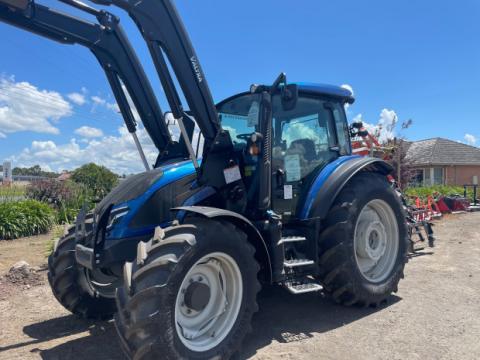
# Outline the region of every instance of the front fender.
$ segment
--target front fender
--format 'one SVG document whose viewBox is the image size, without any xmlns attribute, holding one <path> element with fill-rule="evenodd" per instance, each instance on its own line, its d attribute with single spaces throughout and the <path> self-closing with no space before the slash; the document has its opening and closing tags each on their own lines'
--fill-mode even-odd
<svg viewBox="0 0 480 360">
<path fill-rule="evenodd" d="M 318 175 L 312 184 L 309 190 L 305 201 L 300 210 L 300 219 L 305 220 L 311 218 L 317 218 L 324 219 L 337 196 L 350 179 L 358 173 L 362 171 L 368 171 L 380 173 L 386 175 L 390 174 L 393 170 L 392 166 L 380 159 L 368 157 L 352 156 L 340 158 L 326 166 Z"/>
<path fill-rule="evenodd" d="M 256 249 L 256 254 L 255 256 L 260 263 L 262 270 L 264 270 L 265 278 L 266 282 L 272 282 L 273 277 L 270 257 L 266 243 L 259 231 L 247 218 L 237 213 L 227 210 L 218 208 L 201 206 L 184 206 L 173 208 L 172 210 L 192 213 L 209 218 L 216 218 L 228 221 L 246 233 L 248 240 Z"/>
</svg>

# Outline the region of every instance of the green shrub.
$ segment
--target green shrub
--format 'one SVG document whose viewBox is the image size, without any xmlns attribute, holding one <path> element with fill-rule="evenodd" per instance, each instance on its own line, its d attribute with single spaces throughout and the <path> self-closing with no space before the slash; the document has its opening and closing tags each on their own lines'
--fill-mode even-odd
<svg viewBox="0 0 480 360">
<path fill-rule="evenodd" d="M 407 188 L 404 192 L 407 196 L 414 197 L 418 197 L 425 201 L 428 196 L 434 196 L 437 194 L 445 196 L 454 195 L 459 195 L 463 196 L 464 192 L 464 188 L 459 186 L 435 185 L 436 186 L 422 187 L 415 187 Z M 473 196 L 473 193 L 471 189 L 468 189 L 467 196 L 470 200 Z"/>
<path fill-rule="evenodd" d="M 55 220 L 54 211 L 47 204 L 34 200 L 24 200 L 15 202 L 1 203 L 0 206 L 0 239 L 15 239 L 21 237 L 42 234 L 48 232 L 52 227 Z"/>
<path fill-rule="evenodd" d="M 28 198 L 47 203 L 56 210 L 57 219 L 57 223 L 61 224 L 72 223 L 75 219 L 80 209 L 85 205 L 89 209 L 93 208 L 93 192 L 84 185 L 76 183 L 72 181 L 66 181 L 62 182 L 54 179 L 50 179 L 32 183 L 27 189 L 26 194 Z"/>
<path fill-rule="evenodd" d="M 32 199 L 50 204 L 57 208 L 61 202 L 69 201 L 73 196 L 73 189 L 69 186 L 67 182 L 62 182 L 55 179 L 48 179 L 34 182 L 29 185 L 26 190 L 26 196 L 31 199 Z"/>
<path fill-rule="evenodd" d="M 93 163 L 88 164 L 84 165 L 74 171 L 71 178 L 74 182 L 82 184 L 92 191 L 93 195 L 96 199 L 101 199 L 111 191 L 113 187 L 117 185 L 118 181 L 118 176 L 105 167 L 103 166 L 99 166 Z"/>
</svg>

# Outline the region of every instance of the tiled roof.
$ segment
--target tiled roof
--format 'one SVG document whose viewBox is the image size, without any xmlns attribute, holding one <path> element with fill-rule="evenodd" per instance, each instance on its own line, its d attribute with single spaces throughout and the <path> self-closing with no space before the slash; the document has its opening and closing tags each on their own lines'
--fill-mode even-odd
<svg viewBox="0 0 480 360">
<path fill-rule="evenodd" d="M 57 177 L 57 180 L 61 181 L 65 181 L 69 179 L 72 175 L 71 173 L 65 172 L 63 173 Z"/>
<path fill-rule="evenodd" d="M 442 138 L 435 138 L 412 142 L 407 150 L 406 159 L 408 161 L 413 165 L 480 165 L 480 148 L 468 145 L 458 142 Z"/>
</svg>

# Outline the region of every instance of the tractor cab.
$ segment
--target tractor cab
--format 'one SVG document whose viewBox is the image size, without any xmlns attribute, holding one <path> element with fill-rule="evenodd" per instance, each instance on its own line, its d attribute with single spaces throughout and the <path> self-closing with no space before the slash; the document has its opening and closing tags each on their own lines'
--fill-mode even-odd
<svg viewBox="0 0 480 360">
<path fill-rule="evenodd" d="M 271 158 L 271 209 L 282 217 L 287 218 L 297 215 L 300 211 L 298 204 L 300 199 L 307 196 L 306 192 L 320 171 L 328 164 L 340 157 L 351 154 L 350 137 L 344 107 L 345 103 L 353 102 L 352 94 L 348 90 L 338 87 L 322 85 L 311 85 L 295 84 L 298 90 L 295 94 L 295 100 L 286 105 L 281 91 L 274 92 L 271 97 L 271 117 L 270 121 L 271 135 L 270 148 L 266 149 L 261 143 L 266 134 L 261 130 L 262 114 L 262 93 L 246 92 L 233 96 L 219 103 L 217 109 L 222 129 L 228 132 L 233 143 L 234 151 L 239 162 L 242 177 L 246 187 L 249 208 L 256 208 L 260 181 L 260 169 L 264 159 L 263 151 L 269 151 Z"/>
</svg>

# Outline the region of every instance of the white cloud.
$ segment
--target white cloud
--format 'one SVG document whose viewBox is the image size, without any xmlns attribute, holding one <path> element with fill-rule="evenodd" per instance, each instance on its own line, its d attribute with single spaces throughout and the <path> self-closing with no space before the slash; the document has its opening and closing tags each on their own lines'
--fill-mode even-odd
<svg viewBox="0 0 480 360">
<path fill-rule="evenodd" d="M 466 133 L 464 137 L 465 140 L 468 145 L 470 145 L 474 146 L 476 144 L 477 140 L 475 136 L 470 134 Z"/>
<path fill-rule="evenodd" d="M 356 115 L 352 121 L 355 122 L 362 121 L 364 126 L 367 130 L 370 133 L 378 139 L 380 143 L 384 143 L 394 138 L 395 136 L 395 128 L 398 122 L 398 117 L 395 111 L 384 108 L 380 113 L 380 117 L 377 124 L 372 124 L 364 121 L 361 114 Z"/>
<path fill-rule="evenodd" d="M 107 101 L 102 98 L 98 96 L 92 96 L 91 99 L 92 100 L 94 104 L 99 105 L 104 105 L 106 102 Z"/>
<path fill-rule="evenodd" d="M 33 141 L 30 147 L 25 149 L 19 154 L 10 158 L 15 164 L 15 166 L 30 166 L 38 164 L 43 168 L 49 168 L 57 171 L 74 169 L 86 163 L 93 162 L 107 167 L 118 174 L 130 174 L 145 171 L 132 137 L 124 125 L 118 129 L 118 136 L 105 136 L 100 139 L 91 139 L 87 141 L 72 139 L 68 143 L 58 144 L 52 141 Z M 139 128 L 137 134 L 142 145 L 147 158 L 150 164 L 154 162 L 158 152 L 152 143 L 147 133 L 143 128 Z"/>
<path fill-rule="evenodd" d="M 79 105 L 80 106 L 85 104 L 86 102 L 86 100 L 85 95 L 77 92 L 74 92 L 67 95 L 68 99 L 77 105 Z"/>
<path fill-rule="evenodd" d="M 91 96 L 91 99 L 93 103 L 93 108 L 92 110 L 94 111 L 96 107 L 101 106 L 102 106 L 117 113 L 121 110 L 119 108 L 117 104 L 118 103 L 111 103 L 102 98 L 98 96 Z"/>
<path fill-rule="evenodd" d="M 103 136 L 103 131 L 100 129 L 92 127 L 87 126 L 83 126 L 75 130 L 75 133 L 83 137 L 90 138 L 100 137 Z"/>
<path fill-rule="evenodd" d="M 64 99 L 58 92 L 38 89 L 37 87 L 27 82 L 16 82 L 14 77 L 0 77 L 0 133 L 4 136 L 9 133 L 24 131 L 31 131 L 40 133 L 59 134 L 59 129 L 52 124 L 64 117 L 72 115 L 72 108 L 69 102 Z"/>
<path fill-rule="evenodd" d="M 284 131 L 282 136 L 286 141 L 288 148 L 294 140 L 306 138 L 313 140 L 316 143 L 327 144 L 327 140 L 326 133 L 322 131 L 323 132 L 318 132 L 311 127 L 307 124 L 303 123 L 293 123 L 288 126 Z"/>
</svg>

